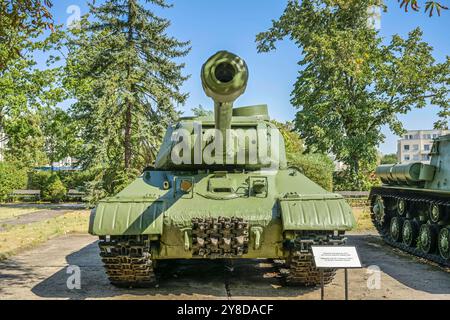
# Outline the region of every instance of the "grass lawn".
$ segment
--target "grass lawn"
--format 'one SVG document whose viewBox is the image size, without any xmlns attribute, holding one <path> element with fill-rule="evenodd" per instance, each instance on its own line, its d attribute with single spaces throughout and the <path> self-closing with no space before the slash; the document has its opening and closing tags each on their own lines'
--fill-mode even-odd
<svg viewBox="0 0 450 320">
<path fill-rule="evenodd" d="M 375 230 L 375 228 L 371 220 L 369 208 L 365 207 L 354 207 L 353 210 L 354 215 L 357 222 L 357 225 L 354 231 L 362 231 Z"/>
<path fill-rule="evenodd" d="M 41 210 L 45 210 L 41 208 L 29 207 L 31 208 L 16 208 L 4 207 L 0 207 L 0 222 L 1 224 L 1 220 L 6 220 L 17 217 L 21 215 Z"/>
<path fill-rule="evenodd" d="M 0 232 L 0 261 L 24 249 L 30 248 L 36 245 L 43 243 L 53 237 L 71 233 L 87 233 L 89 220 L 89 210 L 83 210 L 81 211 L 72 211 L 60 216 L 50 219 L 29 224 L 11 226 L 7 230 Z"/>
</svg>

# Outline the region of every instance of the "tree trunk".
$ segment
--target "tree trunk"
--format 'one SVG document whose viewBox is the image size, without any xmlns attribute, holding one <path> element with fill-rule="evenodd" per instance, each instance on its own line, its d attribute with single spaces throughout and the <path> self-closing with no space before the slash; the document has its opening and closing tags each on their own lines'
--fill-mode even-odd
<svg viewBox="0 0 450 320">
<path fill-rule="evenodd" d="M 131 102 L 127 101 L 126 105 L 125 122 L 125 127 L 124 148 L 124 153 L 125 169 L 129 169 L 131 166 L 131 117 L 131 110 L 132 106 Z"/>
<path fill-rule="evenodd" d="M 124 161 L 125 169 L 129 169 L 131 166 L 132 149 L 131 142 L 131 135 L 132 113 L 132 102 L 127 97 L 126 101 L 125 124 L 124 150 Z M 135 19 L 135 14 L 133 10 L 134 2 L 133 0 L 128 0 L 128 45 L 131 49 L 134 45 L 133 40 L 133 30 Z M 129 90 L 128 95 L 133 89 L 130 78 L 131 74 L 131 66 L 129 61 L 127 67 L 127 85 L 129 85 Z"/>
<path fill-rule="evenodd" d="M 354 168 L 354 172 L 357 176 L 359 173 L 359 160 L 358 158 L 354 158 L 354 164 L 353 162 Z"/>
</svg>

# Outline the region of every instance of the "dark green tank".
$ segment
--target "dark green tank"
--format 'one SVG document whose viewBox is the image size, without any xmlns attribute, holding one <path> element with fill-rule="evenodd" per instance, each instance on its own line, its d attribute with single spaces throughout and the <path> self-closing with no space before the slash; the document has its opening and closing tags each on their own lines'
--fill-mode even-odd
<svg viewBox="0 0 450 320">
<path fill-rule="evenodd" d="M 312 258 L 311 245 L 339 245 L 345 242 L 344 232 L 354 227 L 355 222 L 351 209 L 341 196 L 328 192 L 304 176 L 299 169 L 287 166 L 284 141 L 276 126 L 270 121 L 266 105 L 249 106 L 234 108 L 233 103 L 246 89 L 248 74 L 247 64 L 236 55 L 220 50 L 203 65 L 201 76 L 204 92 L 214 100 L 214 115 L 203 117 L 184 117 L 169 127 L 157 156 L 155 165 L 146 169 L 135 181 L 115 196 L 102 200 L 92 212 L 89 233 L 99 236 L 100 254 L 110 281 L 117 286 L 146 286 L 154 284 L 158 261 L 173 259 L 223 259 L 262 258 L 285 259 L 289 272 L 285 280 L 290 284 L 311 285 L 319 284 L 320 276 Z M 325 270 L 325 282 L 330 281 L 334 274 L 333 270 Z"/>
<path fill-rule="evenodd" d="M 430 154 L 431 158 L 430 165 L 418 162 L 406 164 L 384 165 L 378 167 L 376 173 L 383 183 L 381 187 L 373 187 L 370 194 L 371 211 L 373 222 L 380 234 L 386 242 L 407 252 L 443 265 L 450 266 L 450 134 L 436 138 Z"/>
</svg>

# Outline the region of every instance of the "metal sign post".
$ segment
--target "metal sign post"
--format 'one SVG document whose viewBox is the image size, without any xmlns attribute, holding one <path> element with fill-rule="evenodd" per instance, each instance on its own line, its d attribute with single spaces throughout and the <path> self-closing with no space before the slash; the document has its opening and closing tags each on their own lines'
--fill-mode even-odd
<svg viewBox="0 0 450 320">
<path fill-rule="evenodd" d="M 362 268 L 361 263 L 355 246 L 312 246 L 312 250 L 316 267 L 320 269 L 321 291 L 321 300 L 324 300 L 324 269 L 344 269 L 344 280 L 345 300 L 348 300 L 348 268 Z"/>
</svg>

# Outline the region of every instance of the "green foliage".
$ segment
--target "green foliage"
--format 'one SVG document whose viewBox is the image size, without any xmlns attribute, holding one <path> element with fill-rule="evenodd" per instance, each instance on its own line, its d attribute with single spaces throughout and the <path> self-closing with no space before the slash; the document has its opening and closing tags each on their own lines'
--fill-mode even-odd
<svg viewBox="0 0 450 320">
<path fill-rule="evenodd" d="M 94 194 L 109 194 L 121 188 L 129 176 L 141 171 L 145 167 L 153 162 L 168 124 L 179 117 L 174 106 L 184 104 L 188 95 L 179 91 L 187 77 L 181 74 L 185 64 L 177 62 L 189 52 L 189 42 L 181 42 L 167 35 L 167 29 L 170 24 L 169 20 L 159 17 L 151 10 L 169 7 L 164 0 L 150 1 L 152 6 L 143 4 L 136 0 L 108 0 L 97 6 L 90 5 L 91 23 L 86 16 L 81 20 L 79 29 L 73 29 L 67 43 L 69 52 L 67 60 L 65 86 L 77 102 L 73 104 L 70 110 L 84 144 L 79 153 L 75 155 L 82 167 L 96 173 L 92 186 L 102 188 Z"/>
<path fill-rule="evenodd" d="M 424 10 L 427 14 L 427 11 L 430 17 L 431 17 L 436 10 L 437 13 L 439 17 L 441 13 L 441 10 L 448 10 L 448 7 L 444 5 L 441 1 L 426 1 L 425 4 L 425 10 Z M 409 6 L 413 11 L 418 11 L 420 10 L 419 1 L 417 0 L 398 0 L 399 3 L 400 1 L 400 8 L 404 7 L 405 12 L 409 12 L 408 11 Z"/>
<path fill-rule="evenodd" d="M 28 184 L 27 188 L 30 189 L 37 190 L 41 190 L 41 195 L 42 197 L 42 192 L 46 187 L 51 176 L 51 173 L 47 171 L 30 171 L 28 174 Z"/>
<path fill-rule="evenodd" d="M 88 183 L 94 179 L 94 176 L 92 172 L 88 171 L 68 171 L 66 172 L 62 171 L 58 171 L 57 173 L 64 185 L 67 189 L 74 189 L 82 191 L 85 191 L 87 187 Z"/>
<path fill-rule="evenodd" d="M 357 174 L 349 170 L 342 171 L 338 171 L 334 172 L 333 179 L 334 191 L 369 191 L 374 186 L 380 185 L 380 181 L 375 175 L 373 171 L 362 171 Z"/>
<path fill-rule="evenodd" d="M 8 199 L 10 193 L 15 189 L 21 189 L 26 187 L 27 175 L 25 170 L 17 167 L 17 165 L 6 162 L 0 162 L 0 201 L 4 201 Z"/>
<path fill-rule="evenodd" d="M 202 117 L 211 116 L 215 113 L 211 110 L 209 110 L 205 109 L 202 105 L 197 106 L 199 107 L 195 107 L 191 109 L 191 110 L 196 117 Z"/>
<path fill-rule="evenodd" d="M 398 162 L 397 158 L 397 154 L 393 153 L 394 154 L 389 154 L 383 155 L 383 157 L 381 159 L 380 164 L 394 164 Z"/>
<path fill-rule="evenodd" d="M 284 139 L 286 152 L 288 154 L 300 154 L 304 152 L 304 144 L 298 133 L 294 131 L 294 127 L 292 123 L 288 122 L 286 123 L 282 123 L 272 120 L 271 122 L 276 125 Z"/>
<path fill-rule="evenodd" d="M 140 173 L 136 170 L 130 169 L 132 170 L 118 172 L 114 171 L 114 168 L 110 168 L 107 170 L 102 169 L 92 170 L 92 178 L 86 185 L 86 190 L 87 194 L 86 199 L 90 204 L 94 205 L 101 199 L 109 195 L 115 194 L 119 192 L 132 182 Z"/>
<path fill-rule="evenodd" d="M 44 134 L 42 129 L 46 120 L 45 111 L 55 106 L 66 97 L 59 81 L 61 77 L 62 67 L 53 67 L 53 63 L 58 59 L 49 55 L 48 68 L 43 70 L 36 65 L 35 55 L 40 52 L 48 55 L 49 51 L 60 49 L 59 43 L 60 35 L 57 31 L 46 38 L 38 32 L 32 34 L 26 34 L 26 40 L 21 44 L 19 56 L 9 60 L 7 68 L 0 69 L 0 126 L 7 137 L 7 142 L 5 152 L 5 159 L 27 168 L 38 165 L 44 164 L 48 162 L 44 149 Z M 0 41 L 0 52 L 6 48 L 7 44 Z"/>
<path fill-rule="evenodd" d="M 405 131 L 397 116 L 408 112 L 412 109 L 434 104 L 447 111 L 450 103 L 449 96 L 448 77 L 450 70 L 450 57 L 444 63 L 436 63 L 432 55 L 432 48 L 421 40 L 422 32 L 418 29 L 414 30 L 404 39 L 397 35 L 393 36 L 390 43 L 384 44 L 378 32 L 368 25 L 369 7 L 378 4 L 377 0 L 328 1 L 322 0 L 290 0 L 283 14 L 268 31 L 257 35 L 258 49 L 261 53 L 275 49 L 275 43 L 288 36 L 302 49 L 299 75 L 293 89 L 291 103 L 300 110 L 296 114 L 295 126 L 310 151 L 335 155 L 337 160 L 345 163 L 356 177 L 365 162 L 370 165 L 376 162 L 378 144 L 386 138 L 381 132 L 381 127 L 386 126 L 399 136 Z"/>
<path fill-rule="evenodd" d="M 304 175 L 325 189 L 329 191 L 333 190 L 333 177 L 334 165 L 332 161 L 328 156 L 321 154 L 308 154 L 292 153 L 287 155 L 288 159 L 288 165 L 294 166 L 300 168 Z"/>
<path fill-rule="evenodd" d="M 52 17 L 48 9 L 53 4 L 48 0 L 16 0 L 12 1 L 0 1 L 0 72 L 4 71 L 10 62 L 20 57 L 25 42 L 27 42 L 29 37 L 38 34 L 44 29 L 48 28 L 53 29 Z"/>
<path fill-rule="evenodd" d="M 64 198 L 67 192 L 67 188 L 63 183 L 57 173 L 52 173 L 48 171 L 31 171 L 28 175 L 28 189 L 41 190 L 41 198 L 46 201 L 59 202 Z"/>
<path fill-rule="evenodd" d="M 286 123 L 282 123 L 272 120 L 271 122 L 276 125 L 284 139 L 288 165 L 298 167 L 303 173 L 307 177 L 327 190 L 331 191 L 333 186 L 332 176 L 333 178 L 334 165 L 332 161 L 328 156 L 321 154 L 303 154 L 304 150 L 304 144 L 298 133 L 294 131 L 294 127 L 292 123 L 288 122 Z"/>
<path fill-rule="evenodd" d="M 59 108 L 49 109 L 43 111 L 43 117 L 46 121 L 43 121 L 44 149 L 51 166 L 54 162 L 59 161 L 69 156 L 76 154 L 81 147 L 82 143 L 80 139 L 77 136 L 76 124 L 71 119 L 69 115 L 63 110 Z"/>
<path fill-rule="evenodd" d="M 46 184 L 42 191 L 42 196 L 44 200 L 47 200 L 55 203 L 59 203 L 65 196 L 67 192 L 67 190 L 57 174 L 53 174 L 47 179 Z"/>
</svg>

